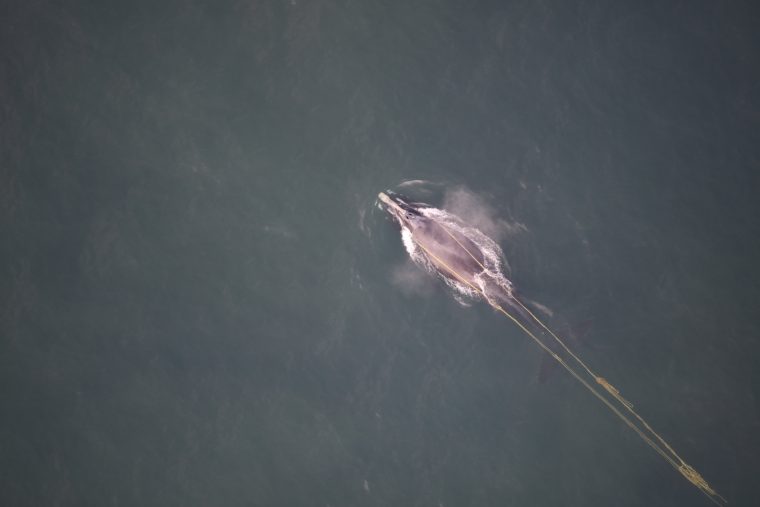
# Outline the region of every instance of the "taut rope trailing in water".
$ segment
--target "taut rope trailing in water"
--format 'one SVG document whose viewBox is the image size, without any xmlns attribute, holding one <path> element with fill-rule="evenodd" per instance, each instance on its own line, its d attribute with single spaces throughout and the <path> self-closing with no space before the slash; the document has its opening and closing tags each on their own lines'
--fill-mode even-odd
<svg viewBox="0 0 760 507">
<path fill-rule="evenodd" d="M 456 279 L 484 297 L 493 308 L 507 317 L 546 352 L 629 427 L 646 443 L 716 505 L 725 505 L 729 502 L 716 492 L 696 470 L 682 459 L 675 451 L 634 409 L 632 403 L 625 399 L 615 387 L 588 367 L 563 341 L 516 297 L 509 295 L 539 326 L 545 330 L 582 369 L 615 400 L 633 416 L 633 420 L 625 414 L 578 372 L 561 357 L 547 346 L 544 342 L 497 302 L 488 297 L 483 289 L 472 284 L 463 276 L 434 254 L 420 242 L 415 240 L 416 244 L 429 256 L 434 259 L 441 265 Z M 480 260 L 461 243 L 445 226 L 441 225 L 448 235 L 483 269 L 483 273 L 490 273 Z"/>
</svg>

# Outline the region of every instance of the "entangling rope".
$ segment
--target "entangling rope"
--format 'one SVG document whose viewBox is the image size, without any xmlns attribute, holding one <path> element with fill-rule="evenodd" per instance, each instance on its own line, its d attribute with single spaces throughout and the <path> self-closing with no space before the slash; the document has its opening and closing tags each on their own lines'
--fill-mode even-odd
<svg viewBox="0 0 760 507">
<path fill-rule="evenodd" d="M 513 315 L 506 310 L 497 302 L 491 299 L 481 287 L 476 286 L 433 253 L 415 238 L 415 243 L 430 257 L 443 267 L 456 279 L 481 295 L 493 308 L 507 317 L 597 398 L 677 471 L 717 505 L 723 506 L 729 503 L 715 491 L 696 470 L 682 459 L 675 451 L 634 409 L 632 404 L 622 396 L 619 390 L 592 370 L 547 326 L 516 297 L 508 294 L 542 329 L 546 331 L 581 368 L 632 416 L 634 421 L 625 414 L 561 357 L 550 348 Z M 444 230 L 482 269 L 485 274 L 493 275 L 473 253 L 468 249 L 445 227 L 441 225 Z"/>
</svg>

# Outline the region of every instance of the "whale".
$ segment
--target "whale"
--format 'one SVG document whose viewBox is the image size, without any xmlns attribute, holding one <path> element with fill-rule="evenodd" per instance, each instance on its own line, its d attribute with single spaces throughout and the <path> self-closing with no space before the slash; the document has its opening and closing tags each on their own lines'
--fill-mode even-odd
<svg viewBox="0 0 760 507">
<path fill-rule="evenodd" d="M 395 193 L 380 192 L 377 197 L 381 206 L 400 227 L 408 250 L 414 261 L 438 275 L 459 292 L 474 298 L 484 298 L 494 309 L 508 307 L 514 317 L 518 318 L 523 326 L 530 327 L 533 332 L 544 335 L 545 330 L 540 327 L 529 310 L 517 299 L 513 283 L 503 273 L 503 253 L 496 243 L 478 230 L 461 222 L 458 218 L 424 203 L 413 202 Z"/>
<path fill-rule="evenodd" d="M 526 306 L 516 294 L 514 286 L 505 274 L 502 250 L 493 240 L 474 227 L 465 223 L 454 215 L 426 204 L 413 202 L 395 193 L 388 191 L 378 193 L 379 204 L 400 227 L 403 242 L 412 260 L 430 272 L 436 274 L 460 293 L 476 299 L 483 299 L 498 312 L 507 317 L 542 349 L 551 360 L 563 368 L 680 474 L 716 505 L 726 505 L 726 500 L 690 465 L 636 412 L 632 403 L 625 399 L 617 388 L 590 368 L 568 345 Z"/>
</svg>

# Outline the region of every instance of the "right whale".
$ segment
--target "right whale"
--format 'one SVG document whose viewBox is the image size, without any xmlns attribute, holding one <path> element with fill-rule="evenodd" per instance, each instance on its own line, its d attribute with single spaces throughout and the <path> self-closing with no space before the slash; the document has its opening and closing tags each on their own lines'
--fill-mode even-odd
<svg viewBox="0 0 760 507">
<path fill-rule="evenodd" d="M 515 294 L 513 285 L 503 272 L 503 252 L 493 240 L 475 228 L 467 225 L 452 214 L 425 204 L 411 202 L 391 192 L 382 192 L 377 196 L 384 208 L 401 228 L 402 240 L 412 260 L 441 277 L 458 291 L 474 298 L 482 298 L 496 310 L 510 319 L 528 336 L 665 460 L 715 504 L 724 505 L 728 502 L 717 493 L 693 467 L 684 461 L 668 443 L 634 410 L 633 405 L 622 396 L 619 391 L 605 379 L 598 375 L 567 346 L 564 341 L 523 304 Z"/>
<path fill-rule="evenodd" d="M 410 202 L 398 195 L 381 192 L 377 197 L 385 209 L 401 228 L 404 241 L 413 260 L 439 275 L 461 292 L 476 298 L 481 297 L 497 309 L 506 306 L 519 317 L 522 325 L 531 327 L 533 332 L 541 334 L 546 333 L 539 321 L 515 296 L 513 283 L 503 274 L 502 259 L 503 253 L 495 242 L 476 229 L 463 224 L 452 215 L 425 204 Z"/>
</svg>

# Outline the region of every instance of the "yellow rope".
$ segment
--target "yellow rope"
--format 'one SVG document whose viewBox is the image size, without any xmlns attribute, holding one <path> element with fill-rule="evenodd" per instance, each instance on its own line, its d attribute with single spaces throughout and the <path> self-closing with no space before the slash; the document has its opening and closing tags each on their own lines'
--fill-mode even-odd
<svg viewBox="0 0 760 507">
<path fill-rule="evenodd" d="M 424 246 L 416 237 L 414 242 L 430 257 L 443 267 L 455 278 L 483 296 L 492 307 L 507 317 L 546 352 L 629 427 L 637 433 L 640 438 L 712 501 L 718 505 L 724 505 L 728 502 L 715 491 L 695 469 L 684 461 L 666 441 L 633 409 L 633 405 L 620 394 L 619 390 L 602 377 L 596 374 L 547 326 L 516 297 L 509 295 L 538 325 L 551 335 L 554 339 L 576 362 L 584 370 L 634 417 L 643 427 L 639 426 L 616 407 L 564 360 L 516 318 L 496 302 L 491 300 L 483 290 L 472 283 Z M 454 241 L 482 268 L 484 273 L 491 274 L 477 257 L 471 252 L 445 227 L 441 226 Z"/>
</svg>

